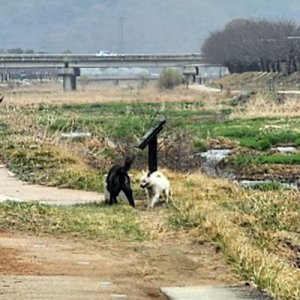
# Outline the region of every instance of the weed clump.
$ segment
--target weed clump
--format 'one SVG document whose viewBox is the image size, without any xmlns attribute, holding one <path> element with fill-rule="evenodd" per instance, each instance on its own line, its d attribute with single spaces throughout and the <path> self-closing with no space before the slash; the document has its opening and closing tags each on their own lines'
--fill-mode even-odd
<svg viewBox="0 0 300 300">
<path fill-rule="evenodd" d="M 182 76 L 177 70 L 173 69 L 166 69 L 161 72 L 158 81 L 158 87 L 161 89 L 170 89 L 170 90 L 174 88 L 182 83 Z"/>
</svg>

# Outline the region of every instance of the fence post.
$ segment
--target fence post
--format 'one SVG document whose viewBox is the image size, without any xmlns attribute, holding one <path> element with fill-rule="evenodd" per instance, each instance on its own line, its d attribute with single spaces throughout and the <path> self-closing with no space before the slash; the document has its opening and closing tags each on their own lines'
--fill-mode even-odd
<svg viewBox="0 0 300 300">
<path fill-rule="evenodd" d="M 157 171 L 158 164 L 157 159 L 158 146 L 158 142 L 157 138 L 158 134 L 162 129 L 166 121 L 165 117 L 158 121 L 158 123 L 149 130 L 146 133 L 135 147 L 139 148 L 140 149 L 144 149 L 147 145 L 148 147 L 148 168 L 150 173 Z"/>
</svg>

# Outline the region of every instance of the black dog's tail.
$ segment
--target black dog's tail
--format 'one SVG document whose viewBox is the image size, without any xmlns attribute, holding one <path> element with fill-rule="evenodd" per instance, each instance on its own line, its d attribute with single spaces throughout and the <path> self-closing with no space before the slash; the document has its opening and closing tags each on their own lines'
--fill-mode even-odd
<svg viewBox="0 0 300 300">
<path fill-rule="evenodd" d="M 128 172 L 130 169 L 133 162 L 135 158 L 134 156 L 127 156 L 125 160 L 124 166 L 123 167 L 125 172 Z"/>
</svg>

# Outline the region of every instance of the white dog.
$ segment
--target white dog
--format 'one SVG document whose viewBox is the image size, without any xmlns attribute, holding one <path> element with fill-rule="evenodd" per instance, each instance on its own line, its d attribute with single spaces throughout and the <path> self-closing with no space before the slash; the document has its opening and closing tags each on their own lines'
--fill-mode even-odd
<svg viewBox="0 0 300 300">
<path fill-rule="evenodd" d="M 162 195 L 165 199 L 166 203 L 168 203 L 169 199 L 170 196 L 171 198 L 171 193 L 170 182 L 166 177 L 165 175 L 158 171 L 156 171 L 152 173 L 143 173 L 140 179 L 140 187 L 144 189 L 145 189 L 149 202 L 147 206 L 153 208 L 155 204 L 159 201 L 159 200 Z"/>
</svg>

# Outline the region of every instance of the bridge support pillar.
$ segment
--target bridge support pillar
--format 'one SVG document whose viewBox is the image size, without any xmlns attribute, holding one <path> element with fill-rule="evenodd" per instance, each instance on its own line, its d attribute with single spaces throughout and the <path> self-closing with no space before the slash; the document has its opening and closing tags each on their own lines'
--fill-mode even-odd
<svg viewBox="0 0 300 300">
<path fill-rule="evenodd" d="M 63 87 L 64 91 L 71 91 L 76 90 L 76 77 L 79 76 L 80 76 L 80 69 L 78 68 L 74 68 L 67 67 L 60 69 L 60 70 L 58 75 L 63 77 Z"/>
<path fill-rule="evenodd" d="M 196 75 L 199 75 L 199 68 L 196 66 L 188 66 L 183 68 L 183 74 L 185 78 L 186 87 L 188 87 L 188 84 L 191 83 L 195 83 L 196 81 Z"/>
</svg>

